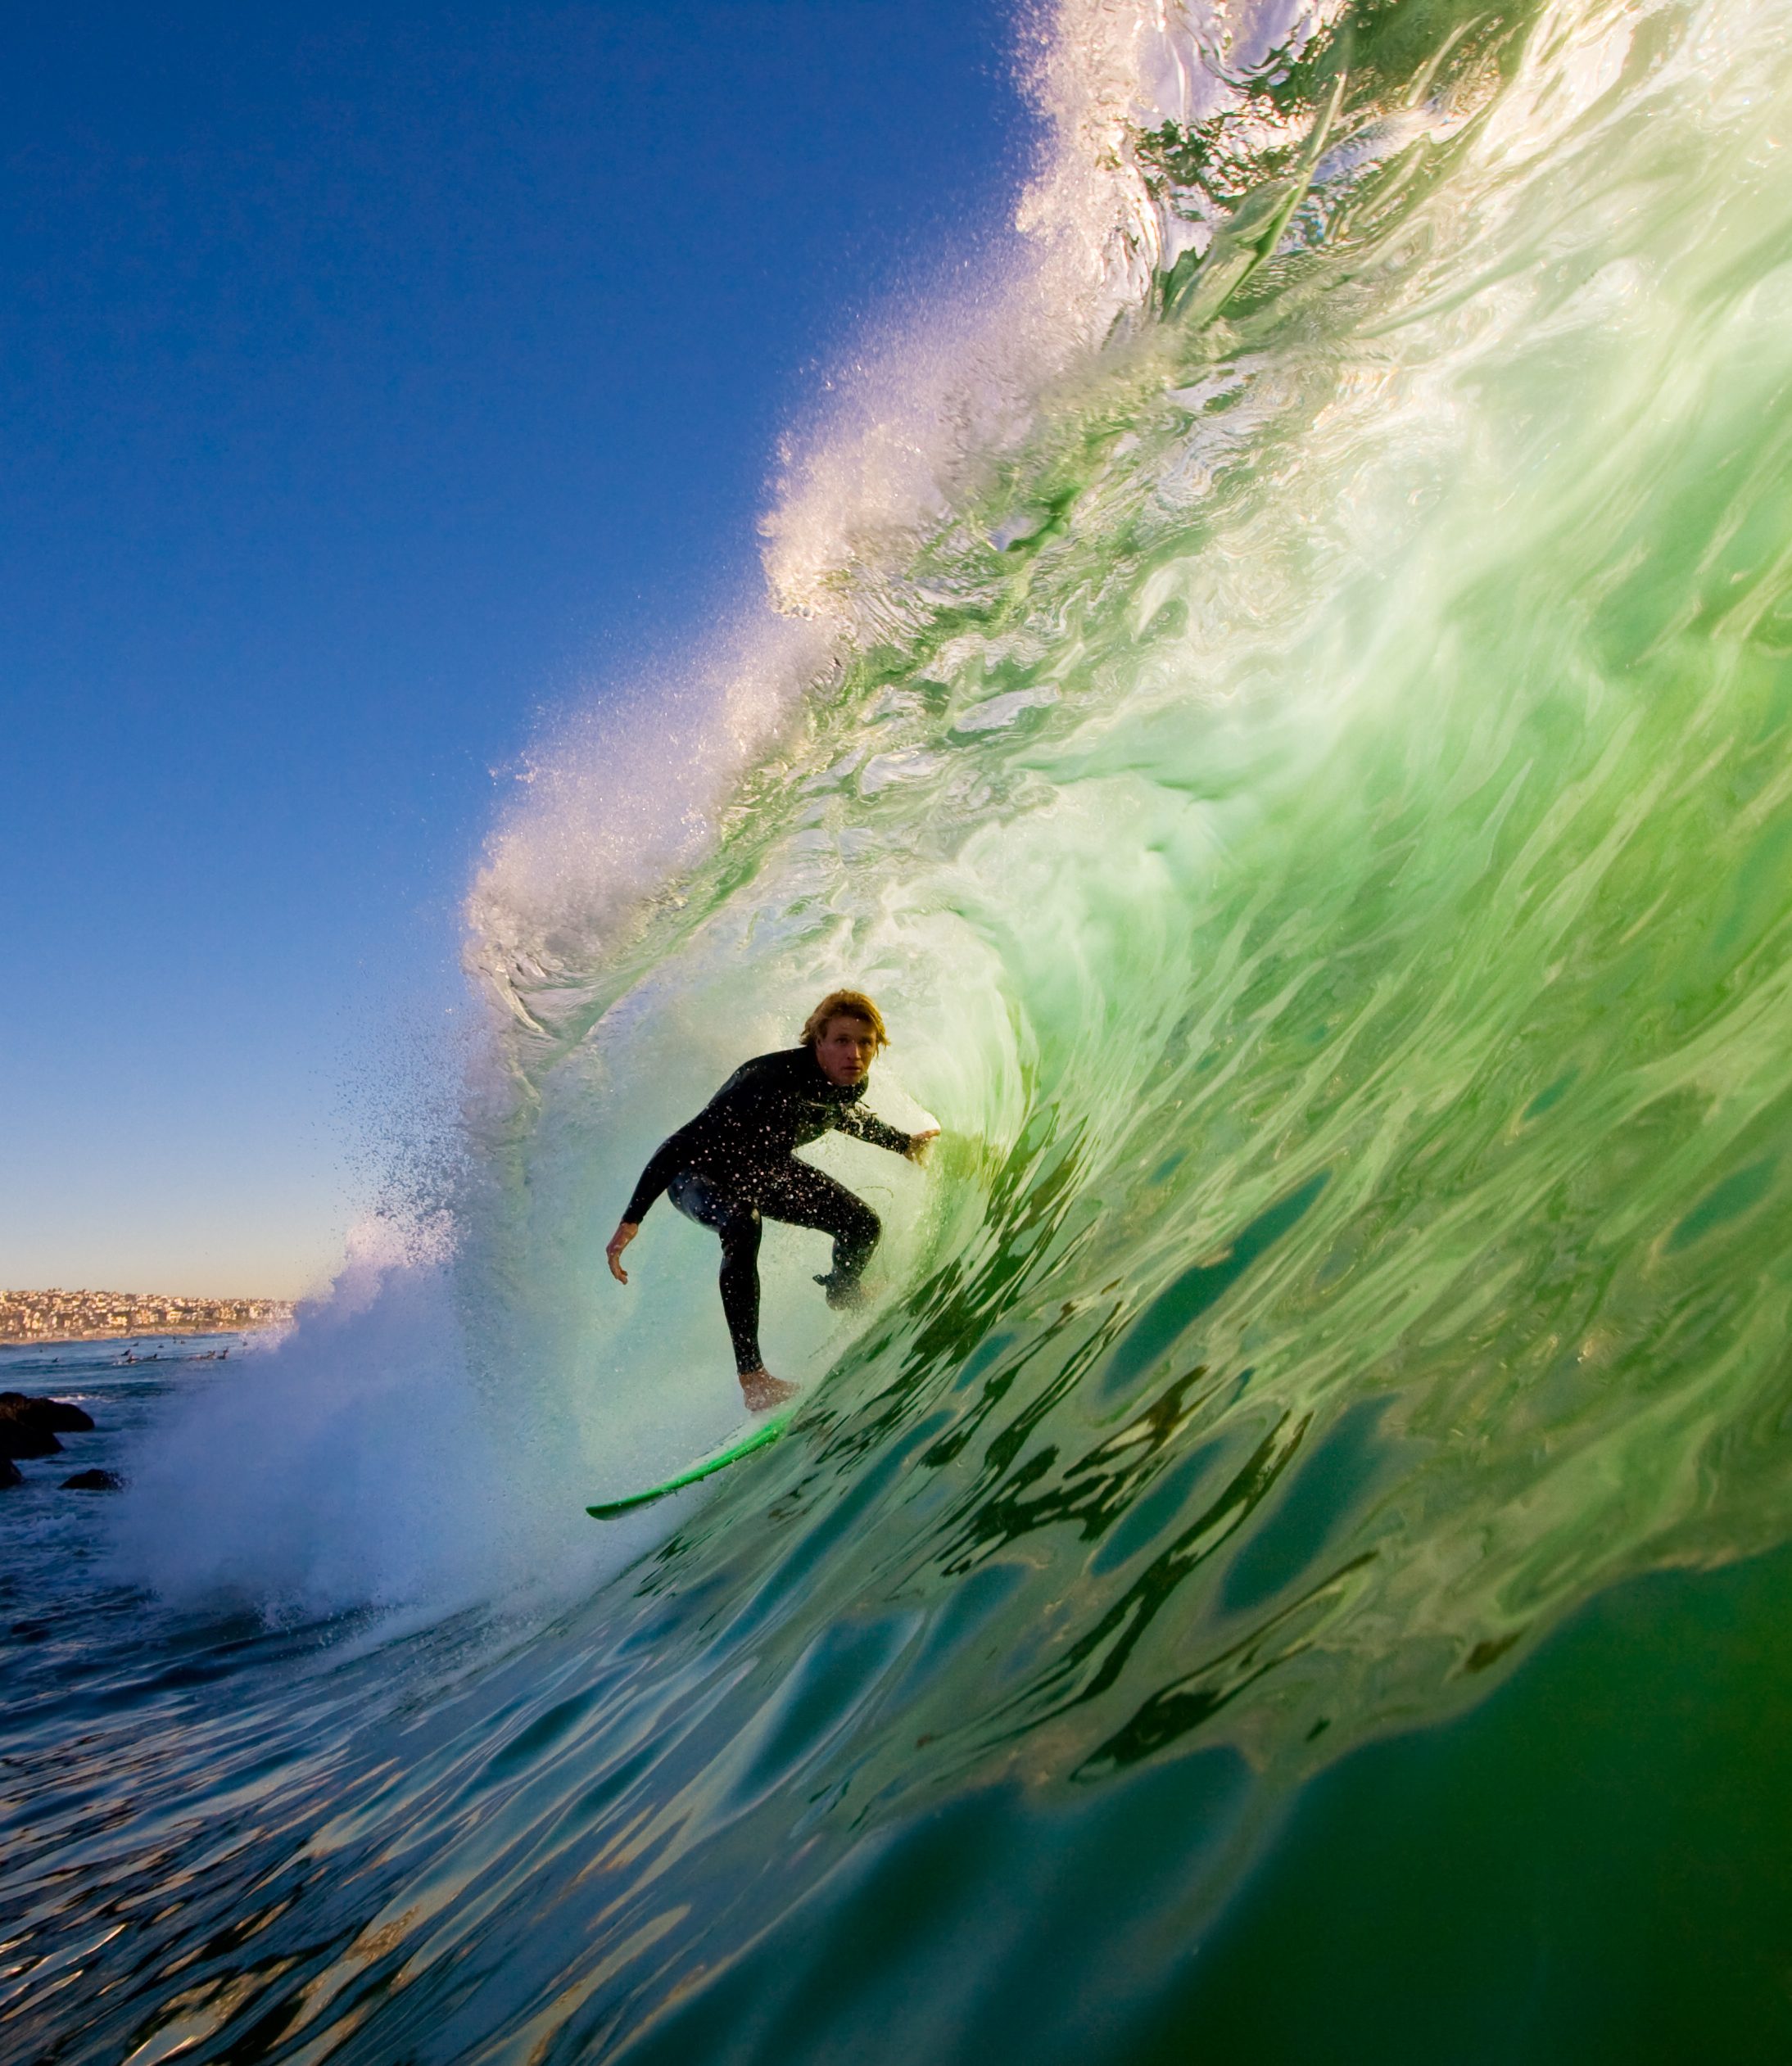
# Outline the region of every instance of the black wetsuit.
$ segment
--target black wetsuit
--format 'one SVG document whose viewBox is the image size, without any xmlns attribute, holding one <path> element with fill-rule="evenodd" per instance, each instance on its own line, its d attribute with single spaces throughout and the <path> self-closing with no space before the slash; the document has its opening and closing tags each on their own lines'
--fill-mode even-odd
<svg viewBox="0 0 1792 2066">
<path fill-rule="evenodd" d="M 761 1056 L 742 1065 L 696 1117 L 667 1138 L 647 1164 L 622 1217 L 627 1223 L 638 1223 L 663 1191 L 685 1215 L 717 1232 L 722 1240 L 721 1295 L 739 1369 L 744 1372 L 763 1367 L 757 1336 L 759 1296 L 757 1262 L 763 1218 L 817 1228 L 834 1236 L 833 1271 L 824 1282 L 832 1304 L 850 1296 L 880 1234 L 878 1217 L 863 1201 L 818 1169 L 795 1158 L 793 1150 L 836 1128 L 894 1152 L 907 1153 L 913 1139 L 860 1108 L 863 1085 L 836 1086 L 824 1074 L 810 1047 L 803 1047 Z"/>
</svg>

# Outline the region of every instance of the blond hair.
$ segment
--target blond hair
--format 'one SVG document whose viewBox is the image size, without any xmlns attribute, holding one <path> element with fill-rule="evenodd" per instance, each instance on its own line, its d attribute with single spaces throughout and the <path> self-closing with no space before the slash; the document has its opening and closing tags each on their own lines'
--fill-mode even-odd
<svg viewBox="0 0 1792 2066">
<path fill-rule="evenodd" d="M 803 1028 L 800 1045 L 812 1049 L 826 1031 L 830 1021 L 837 1017 L 852 1018 L 869 1026 L 879 1050 L 889 1045 L 889 1038 L 881 1015 L 870 997 L 859 991 L 843 988 L 829 992 L 811 1012 Z"/>
</svg>

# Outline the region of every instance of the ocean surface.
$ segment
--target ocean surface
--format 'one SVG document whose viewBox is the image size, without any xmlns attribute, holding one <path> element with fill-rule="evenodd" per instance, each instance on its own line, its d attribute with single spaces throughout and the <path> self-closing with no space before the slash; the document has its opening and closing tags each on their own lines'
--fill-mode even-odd
<svg viewBox="0 0 1792 2066">
<path fill-rule="evenodd" d="M 488 1027 L 333 1293 L 229 1363 L 113 1367 L 111 1346 L 6 1361 L 0 1383 L 83 1399 L 102 1427 L 69 1448 L 129 1477 L 124 1494 L 0 1494 L 0 2054 L 9 2062 L 903 2062 L 1152 2066 L 1214 2058 L 1404 2066 L 1781 2060 L 1792 2054 L 1792 16 L 1754 0 L 1190 7 L 1065 0 L 1022 54 L 1049 138 L 1013 234 L 868 332 L 785 446 L 766 523 L 767 596 L 677 667 L 615 684 L 536 753 L 468 892 L 468 964 Z M 706 1236 L 661 1208 L 611 1283 L 600 1251 L 645 1155 L 748 1054 L 790 1042 L 816 997 L 842 980 L 871 989 L 892 1025 L 871 1102 L 944 1136 L 927 1172 L 838 1138 L 813 1151 L 885 1217 L 871 1309 L 844 1321 L 816 1295 L 817 1236 L 767 1233 L 767 1358 L 807 1395 L 785 1440 L 703 1487 L 609 1525 L 582 1511 L 689 1460 L 738 1423 Z"/>
</svg>

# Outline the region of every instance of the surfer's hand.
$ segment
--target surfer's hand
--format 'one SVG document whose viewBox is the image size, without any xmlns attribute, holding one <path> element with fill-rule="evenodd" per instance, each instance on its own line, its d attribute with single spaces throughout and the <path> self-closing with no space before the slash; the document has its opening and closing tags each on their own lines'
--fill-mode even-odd
<svg viewBox="0 0 1792 2066">
<path fill-rule="evenodd" d="M 918 1164 L 925 1163 L 934 1141 L 939 1138 L 940 1129 L 934 1127 L 912 1135 L 906 1152 L 906 1158 Z"/>
<path fill-rule="evenodd" d="M 639 1230 L 638 1223 L 620 1223 L 607 1245 L 606 1255 L 610 1273 L 618 1282 L 626 1285 L 628 1281 L 627 1274 L 620 1264 L 621 1253 L 636 1236 Z"/>
</svg>

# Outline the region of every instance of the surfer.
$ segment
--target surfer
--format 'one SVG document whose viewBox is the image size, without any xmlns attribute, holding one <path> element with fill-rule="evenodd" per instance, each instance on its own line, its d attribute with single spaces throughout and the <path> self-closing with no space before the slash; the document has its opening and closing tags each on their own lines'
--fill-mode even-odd
<svg viewBox="0 0 1792 2066">
<path fill-rule="evenodd" d="M 686 1217 L 717 1232 L 722 1241 L 721 1295 L 744 1396 L 749 1410 L 763 1411 L 790 1399 L 798 1388 L 766 1371 L 758 1340 L 759 1297 L 758 1258 L 764 1218 L 817 1229 L 833 1236 L 832 1269 L 818 1277 L 831 1308 L 849 1307 L 861 1297 L 861 1277 L 881 1233 L 878 1217 L 861 1199 L 823 1172 L 795 1157 L 793 1150 L 835 1128 L 921 1163 L 939 1128 L 907 1135 L 876 1119 L 860 1104 L 871 1064 L 888 1040 L 882 1017 L 868 996 L 844 988 L 831 992 L 811 1012 L 797 1047 L 762 1055 L 741 1065 L 696 1117 L 668 1137 L 651 1157 L 606 1248 L 609 1270 L 620 1283 L 629 1282 L 619 1259 L 662 1191 Z"/>
</svg>

